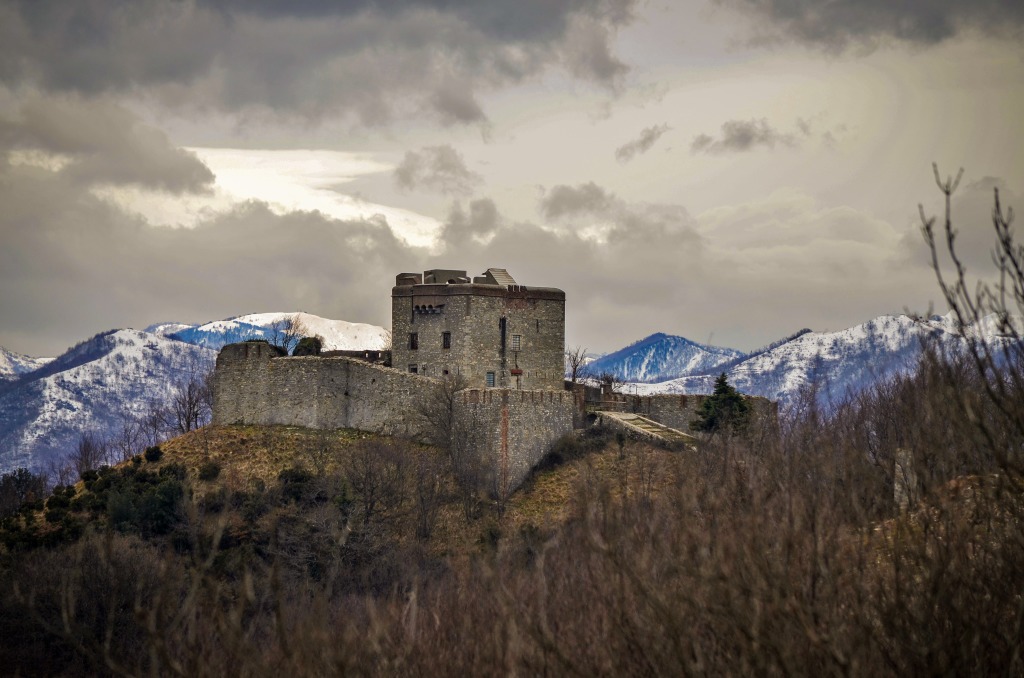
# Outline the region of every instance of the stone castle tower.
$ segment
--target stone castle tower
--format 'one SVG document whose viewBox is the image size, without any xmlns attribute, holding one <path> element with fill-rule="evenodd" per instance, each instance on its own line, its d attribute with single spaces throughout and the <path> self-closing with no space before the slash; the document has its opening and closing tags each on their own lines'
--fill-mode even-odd
<svg viewBox="0 0 1024 678">
<path fill-rule="evenodd" d="M 430 270 L 423 273 L 403 273 L 398 275 L 392 293 L 392 366 L 397 369 L 437 378 L 458 374 L 469 388 L 490 387 L 535 390 L 562 390 L 564 377 L 564 342 L 565 294 L 561 289 L 520 286 L 505 269 L 492 268 L 471 280 L 463 270 Z"/>
</svg>

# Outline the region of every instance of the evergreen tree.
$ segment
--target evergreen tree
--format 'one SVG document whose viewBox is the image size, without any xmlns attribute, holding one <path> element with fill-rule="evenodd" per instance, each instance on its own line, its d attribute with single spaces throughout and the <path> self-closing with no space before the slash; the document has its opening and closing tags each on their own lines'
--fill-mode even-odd
<svg viewBox="0 0 1024 678">
<path fill-rule="evenodd" d="M 713 394 L 704 400 L 697 412 L 697 418 L 689 424 L 692 430 L 712 433 L 722 431 L 733 433 L 739 432 L 745 429 L 749 422 L 750 406 L 739 392 L 728 383 L 726 374 L 723 372 L 716 380 Z"/>
</svg>

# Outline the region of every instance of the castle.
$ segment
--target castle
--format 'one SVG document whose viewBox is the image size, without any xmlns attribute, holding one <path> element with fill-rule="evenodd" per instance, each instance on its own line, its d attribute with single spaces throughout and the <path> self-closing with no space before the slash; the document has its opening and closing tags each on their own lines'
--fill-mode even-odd
<svg viewBox="0 0 1024 678">
<path fill-rule="evenodd" d="M 504 269 L 492 268 L 471 280 L 463 270 L 434 269 L 422 273 L 398 273 L 392 292 L 392 368 L 347 355 L 290 356 L 265 342 L 244 342 L 225 346 L 218 355 L 213 380 L 213 419 L 215 424 L 293 425 L 321 429 L 348 428 L 438 442 L 437 418 L 429 415 L 439 405 L 446 409 L 442 444 L 459 445 L 479 461 L 489 490 L 503 496 L 518 487 L 559 438 L 582 426 L 595 409 L 602 421 L 633 436 L 680 440 L 706 396 L 669 395 L 637 396 L 566 384 L 564 380 L 564 340 L 565 294 L 560 289 L 522 286 Z M 758 418 L 774 419 L 777 406 L 763 398 L 747 397 Z"/>
<path fill-rule="evenodd" d="M 424 412 L 444 394 L 444 380 L 459 387 L 449 402 L 452 435 L 457 435 L 481 461 L 492 491 L 505 494 L 519 485 L 557 439 L 572 432 L 577 397 L 563 387 L 565 294 L 559 289 L 520 286 L 505 270 L 492 268 L 472 280 L 462 270 L 431 270 L 421 274 L 399 273 L 393 290 L 392 368 L 345 356 L 314 356 L 290 357 L 266 343 L 246 342 L 225 346 L 218 355 L 213 381 L 215 424 L 278 424 L 320 428 L 351 428 L 418 439 L 437 439 Z"/>
</svg>

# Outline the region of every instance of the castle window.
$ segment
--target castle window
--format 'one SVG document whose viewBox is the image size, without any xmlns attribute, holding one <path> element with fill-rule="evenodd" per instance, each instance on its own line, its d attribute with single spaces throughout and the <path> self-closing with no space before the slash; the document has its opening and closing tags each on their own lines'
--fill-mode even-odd
<svg viewBox="0 0 1024 678">
<path fill-rule="evenodd" d="M 409 333 L 409 350 L 418 350 L 418 333 Z"/>
<path fill-rule="evenodd" d="M 521 350 L 521 335 L 513 334 L 511 338 L 511 350 L 516 351 Z"/>
<path fill-rule="evenodd" d="M 418 368 L 417 364 L 410 364 L 408 367 L 408 371 L 411 373 L 416 374 L 418 373 Z"/>
<path fill-rule="evenodd" d="M 486 387 L 495 387 L 495 372 L 486 372 Z"/>
<path fill-rule="evenodd" d="M 451 332 L 442 332 L 442 349 L 451 349 Z"/>
</svg>

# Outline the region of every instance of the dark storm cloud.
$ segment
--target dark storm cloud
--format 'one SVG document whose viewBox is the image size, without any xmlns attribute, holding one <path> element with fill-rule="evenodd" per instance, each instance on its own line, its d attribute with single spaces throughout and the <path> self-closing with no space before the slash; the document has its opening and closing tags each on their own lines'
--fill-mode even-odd
<svg viewBox="0 0 1024 678">
<path fill-rule="evenodd" d="M 593 182 L 589 182 L 575 187 L 563 185 L 559 185 L 554 187 L 542 197 L 540 206 L 542 214 L 549 219 L 558 219 L 579 214 L 599 214 L 609 211 L 616 202 L 615 197 Z"/>
<path fill-rule="evenodd" d="M 25 1 L 0 5 L 0 81 L 9 86 L 29 84 L 46 90 L 87 95 L 147 91 L 169 104 L 211 106 L 232 110 L 254 107 L 313 117 L 341 113 L 353 114 L 369 125 L 385 123 L 400 109 L 407 114 L 428 106 L 444 123 L 478 123 L 486 118 L 476 93 L 522 81 L 553 67 L 561 67 L 580 78 L 613 88 L 626 69 L 609 47 L 616 29 L 631 20 L 632 0 L 534 0 L 512 3 L 482 3 L 466 1 L 348 2 L 165 2 L 161 0 L 100 0 L 78 3 Z"/>
<path fill-rule="evenodd" d="M 616 149 L 615 154 L 616 159 L 621 162 L 627 162 L 637 155 L 647 152 L 661 136 L 671 129 L 667 124 L 662 124 L 646 128 L 642 130 L 639 137 L 623 145 Z"/>
<path fill-rule="evenodd" d="M 483 241 L 488 239 L 496 233 L 503 223 L 493 200 L 487 198 L 470 201 L 468 214 L 458 202 L 454 205 L 442 232 L 442 240 L 453 245 L 458 246 L 473 238 Z"/>
<path fill-rule="evenodd" d="M 208 190 L 214 179 L 212 172 L 193 154 L 171 144 L 163 132 L 145 124 L 125 108 L 106 101 L 82 101 L 76 98 L 38 99 L 23 104 L 14 116 L 0 118 L 0 146 L 10 150 L 36 151 L 55 156 L 66 163 L 61 172 L 67 177 L 88 185 L 97 184 L 135 185 L 178 193 Z"/>
<path fill-rule="evenodd" d="M 919 44 L 936 44 L 966 30 L 974 29 L 991 36 L 1020 37 L 1024 23 L 1024 4 L 1016 0 L 790 0 L 717 0 L 723 4 L 756 18 L 763 38 L 776 39 L 784 37 L 833 50 L 842 50 L 852 43 L 871 46 L 884 39 L 892 39 Z"/>
<path fill-rule="evenodd" d="M 461 155 L 450 144 L 431 147 L 426 147 L 418 151 L 408 151 L 393 173 L 394 179 L 400 188 L 408 190 L 425 189 L 452 195 L 465 195 L 473 192 L 474 187 L 481 183 L 481 177 L 467 168 Z"/>
<path fill-rule="evenodd" d="M 773 148 L 777 145 L 792 146 L 796 143 L 792 135 L 781 133 L 768 124 L 765 119 L 733 120 L 723 122 L 721 136 L 717 139 L 705 134 L 697 135 L 691 144 L 691 152 L 696 153 L 700 152 L 713 153 L 740 152 L 748 151 L 760 146 Z"/>
<path fill-rule="evenodd" d="M 153 227 L 95 195 L 65 175 L 33 167 L 0 165 L 0 200 L 5 207 L 0 216 L 0 306 L 5 310 L 0 345 L 15 345 L 37 355 L 53 354 L 96 332 L 114 327 L 141 326 L 171 318 L 197 322 L 251 312 L 299 308 L 326 316 L 388 324 L 383 309 L 388 276 L 418 261 L 418 250 L 403 245 L 382 220 L 339 222 L 317 212 L 276 215 L 261 203 L 246 203 L 193 229 Z"/>
</svg>

